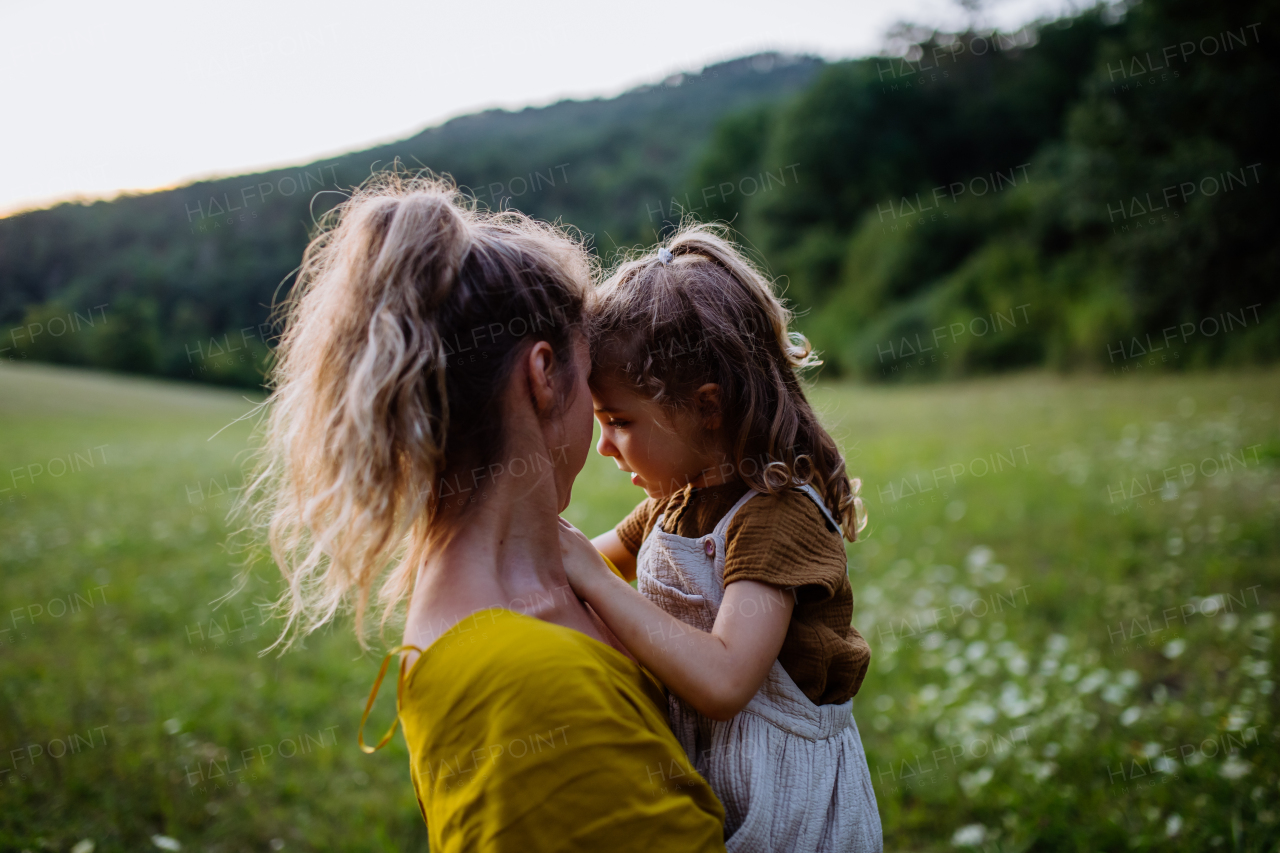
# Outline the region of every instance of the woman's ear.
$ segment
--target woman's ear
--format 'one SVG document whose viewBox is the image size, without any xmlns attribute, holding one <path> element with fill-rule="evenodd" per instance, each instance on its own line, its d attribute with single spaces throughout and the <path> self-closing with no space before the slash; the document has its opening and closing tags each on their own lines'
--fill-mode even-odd
<svg viewBox="0 0 1280 853">
<path fill-rule="evenodd" d="M 719 385 L 715 383 L 706 383 L 697 389 L 695 393 L 698 409 L 704 428 L 710 431 L 719 430 L 722 424 L 722 414 Z"/>
<path fill-rule="evenodd" d="M 556 367 L 554 353 L 549 343 L 545 341 L 537 341 L 530 348 L 524 359 L 525 368 L 527 373 L 531 400 L 539 416 L 544 416 L 553 409 L 557 401 L 554 372 Z"/>
</svg>

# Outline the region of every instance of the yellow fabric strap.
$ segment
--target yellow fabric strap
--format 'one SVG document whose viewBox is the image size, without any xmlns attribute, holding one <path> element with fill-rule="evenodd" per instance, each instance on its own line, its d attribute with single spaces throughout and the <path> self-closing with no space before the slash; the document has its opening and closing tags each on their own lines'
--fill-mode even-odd
<svg viewBox="0 0 1280 853">
<path fill-rule="evenodd" d="M 372 754 L 386 745 L 394 735 L 399 723 L 400 697 L 400 690 L 403 677 L 403 666 L 397 680 L 396 703 L 396 716 L 387 732 L 375 746 L 370 747 L 363 740 L 363 730 L 379 691 L 389 665 L 392 656 L 410 650 L 418 651 L 420 655 L 424 651 L 415 645 L 403 645 L 390 651 L 384 658 L 381 667 L 370 694 L 363 714 L 358 732 L 358 741 L 360 749 L 367 754 Z"/>
<path fill-rule="evenodd" d="M 601 552 L 598 552 L 610 570 L 620 578 L 625 579 L 625 578 L 618 568 L 614 565 L 610 559 Z"/>
</svg>

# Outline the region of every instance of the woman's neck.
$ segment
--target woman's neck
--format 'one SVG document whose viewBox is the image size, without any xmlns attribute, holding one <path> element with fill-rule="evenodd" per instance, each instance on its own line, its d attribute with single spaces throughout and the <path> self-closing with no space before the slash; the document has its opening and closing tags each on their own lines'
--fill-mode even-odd
<svg viewBox="0 0 1280 853">
<path fill-rule="evenodd" d="M 507 477 L 474 492 L 475 501 L 454 517 L 442 549 L 429 556 L 419 571 L 410 612 L 430 611 L 432 624 L 460 610 L 459 618 L 468 612 L 489 607 L 504 607 L 537 616 L 535 601 L 545 607 L 548 594 L 559 589 L 561 599 L 571 594 L 563 570 L 559 545 L 554 477 L 545 470 L 538 479 Z"/>
<path fill-rule="evenodd" d="M 580 631 L 631 657 L 625 648 L 572 591 L 563 569 L 558 518 L 559 500 L 553 468 L 534 475 L 501 477 L 486 489 L 478 490 L 474 505 L 469 504 L 450 526 L 450 537 L 438 553 L 430 555 L 419 570 L 407 614 L 404 643 L 425 649 L 439 636 L 472 613 L 489 608 L 502 608 Z"/>
</svg>

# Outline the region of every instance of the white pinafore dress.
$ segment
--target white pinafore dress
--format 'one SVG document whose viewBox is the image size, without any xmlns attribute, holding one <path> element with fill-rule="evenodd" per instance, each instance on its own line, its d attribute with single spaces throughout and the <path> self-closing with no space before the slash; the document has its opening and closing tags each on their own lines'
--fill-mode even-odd
<svg viewBox="0 0 1280 853">
<path fill-rule="evenodd" d="M 669 695 L 670 720 L 674 732 L 698 772 L 708 781 L 726 809 L 725 833 L 727 853 L 859 853 L 883 850 L 882 829 L 863 746 L 852 713 L 852 699 L 840 705 L 814 705 L 775 659 L 763 685 L 744 710 L 728 721 L 713 721 L 673 694 Z M 669 614 L 700 630 L 711 632 L 723 598 L 727 528 L 735 515 L 759 491 L 749 490 L 705 537 L 687 538 L 663 532 L 661 516 L 637 554 L 637 588 Z M 840 529 L 814 488 L 807 485 L 801 487 L 816 504 L 834 529 Z"/>
</svg>

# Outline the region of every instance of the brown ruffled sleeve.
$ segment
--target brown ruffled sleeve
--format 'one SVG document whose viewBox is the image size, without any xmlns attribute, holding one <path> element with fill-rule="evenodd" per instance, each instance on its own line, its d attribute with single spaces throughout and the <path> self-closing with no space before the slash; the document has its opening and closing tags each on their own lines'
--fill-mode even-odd
<svg viewBox="0 0 1280 853">
<path fill-rule="evenodd" d="M 660 502 L 651 498 L 646 498 L 625 518 L 616 526 L 615 531 L 624 547 L 633 555 L 637 555 L 641 545 L 660 512 Z"/>
<path fill-rule="evenodd" d="M 757 495 L 745 504 L 730 523 L 727 533 L 728 544 L 724 580 L 726 585 L 739 580 L 752 580 L 780 587 L 795 588 L 798 602 L 811 604 L 830 600 L 847 582 L 847 561 L 842 536 L 829 529 L 825 518 L 814 502 L 803 492 L 793 490 L 779 495 Z"/>
</svg>

